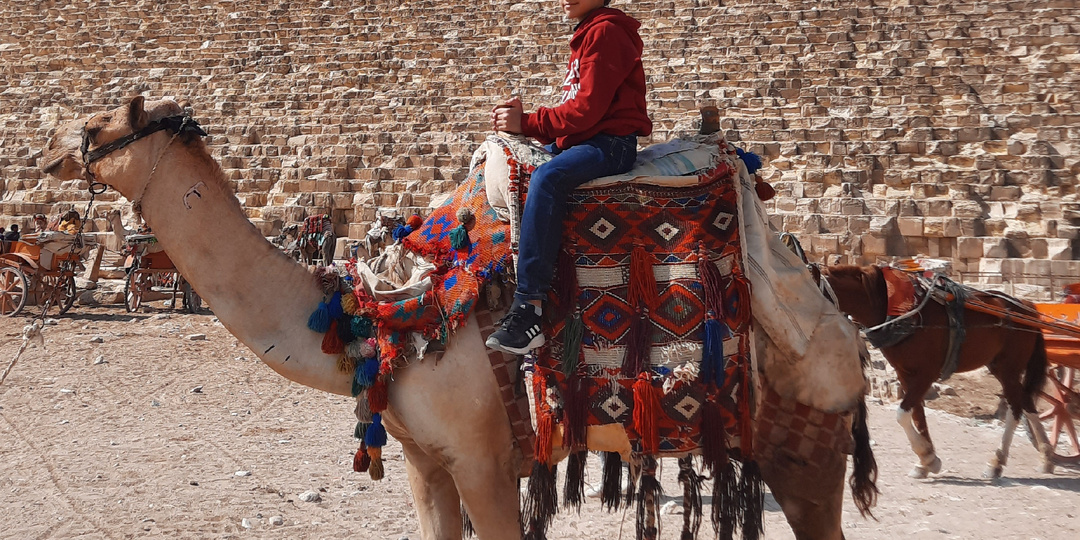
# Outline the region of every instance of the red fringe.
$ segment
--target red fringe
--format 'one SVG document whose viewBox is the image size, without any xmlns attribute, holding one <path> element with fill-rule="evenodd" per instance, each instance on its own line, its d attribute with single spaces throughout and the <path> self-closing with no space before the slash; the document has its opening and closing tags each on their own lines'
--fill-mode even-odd
<svg viewBox="0 0 1080 540">
<path fill-rule="evenodd" d="M 722 276 L 717 266 L 713 263 L 704 247 L 699 247 L 698 264 L 699 275 L 703 288 L 703 299 L 706 311 L 712 312 L 715 318 L 720 319 L 724 319 L 723 306 L 723 291 Z"/>
<path fill-rule="evenodd" d="M 327 354 L 339 354 L 344 352 L 344 345 L 338 333 L 338 320 L 331 321 L 330 326 L 327 332 L 324 336 L 321 347 L 322 351 Z"/>
<path fill-rule="evenodd" d="M 552 433 L 554 425 L 554 416 L 548 412 L 538 415 L 536 433 L 535 459 L 538 464 L 548 464 L 551 458 L 552 452 Z"/>
<path fill-rule="evenodd" d="M 380 413 L 386 410 L 388 402 L 387 384 L 383 378 L 379 377 L 367 391 L 367 396 L 370 409 L 372 413 Z"/>
<path fill-rule="evenodd" d="M 652 324 L 645 313 L 639 313 L 638 317 L 632 321 L 627 334 L 627 344 L 621 373 L 626 377 L 635 377 L 648 367 L 652 336 Z"/>
<path fill-rule="evenodd" d="M 535 449 L 535 462 L 547 466 L 551 458 L 552 452 L 552 434 L 554 427 L 554 415 L 547 403 L 546 394 L 546 382 L 542 376 L 533 376 L 533 383 L 534 397 L 537 404 L 537 419 Z"/>
<path fill-rule="evenodd" d="M 644 308 L 654 309 L 658 302 L 657 286 L 652 266 L 654 257 L 645 250 L 643 246 L 637 245 L 632 249 L 629 280 L 629 299 L 632 307 L 639 312 Z"/>
<path fill-rule="evenodd" d="M 705 468 L 714 474 L 724 466 L 728 459 L 725 427 L 723 418 L 717 398 L 714 397 L 705 401 L 702 412 L 702 457 Z"/>
<path fill-rule="evenodd" d="M 564 397 L 563 418 L 564 433 L 563 446 L 572 452 L 579 448 L 585 448 L 587 441 L 588 399 L 588 385 L 589 379 L 581 376 L 575 372 L 566 379 L 567 392 Z"/>
<path fill-rule="evenodd" d="M 642 453 L 647 454 L 657 454 L 659 446 L 658 416 L 660 412 L 660 400 L 657 394 L 658 390 L 653 386 L 649 373 L 641 373 L 632 387 L 633 391 L 634 405 L 632 416 L 635 430 L 642 439 Z"/>
</svg>

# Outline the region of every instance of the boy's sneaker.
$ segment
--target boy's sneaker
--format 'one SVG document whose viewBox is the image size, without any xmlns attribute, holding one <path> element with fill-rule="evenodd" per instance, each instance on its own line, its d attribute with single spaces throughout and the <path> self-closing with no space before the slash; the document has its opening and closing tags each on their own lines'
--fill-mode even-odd
<svg viewBox="0 0 1080 540">
<path fill-rule="evenodd" d="M 487 347 L 512 354 L 522 355 L 544 344 L 545 340 L 541 327 L 541 310 L 530 303 L 516 303 L 500 322 L 501 327 L 492 334 L 486 341 Z"/>
</svg>

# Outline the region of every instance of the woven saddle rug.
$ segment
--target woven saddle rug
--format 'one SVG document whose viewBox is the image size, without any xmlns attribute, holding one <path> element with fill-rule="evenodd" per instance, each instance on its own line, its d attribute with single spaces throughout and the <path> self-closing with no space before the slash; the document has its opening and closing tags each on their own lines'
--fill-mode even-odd
<svg viewBox="0 0 1080 540">
<path fill-rule="evenodd" d="M 545 311 L 547 344 L 536 352 L 532 380 L 537 437 L 536 460 L 525 503 L 524 519 L 531 533 L 540 537 L 554 513 L 554 447 L 571 453 L 565 503 L 580 504 L 581 469 L 591 427 L 621 425 L 630 443 L 629 458 L 641 471 L 628 490 L 638 492 L 638 538 L 656 536 L 653 504 L 659 496 L 655 475 L 656 458 L 699 455 L 716 482 L 713 515 L 721 522 L 740 522 L 745 532 L 758 530 L 761 517 L 761 482 L 752 447 L 751 389 L 750 288 L 744 273 L 739 217 L 738 156 L 721 137 L 698 137 L 694 146 L 712 145 L 705 167 L 678 177 L 637 177 L 633 174 L 593 181 L 572 193 L 553 288 Z M 545 159 L 533 146 L 507 139 L 492 139 L 506 157 L 510 182 L 505 198 L 513 227 L 527 198 L 528 176 Z M 609 507 L 618 505 L 618 481 L 606 466 L 602 499 Z M 618 453 L 608 452 L 605 463 L 621 461 Z"/>
<path fill-rule="evenodd" d="M 676 180 L 594 181 L 575 191 L 570 198 L 560 258 L 546 315 L 548 344 L 535 355 L 538 424 L 555 421 L 567 447 L 583 446 L 582 430 L 589 425 L 623 424 L 635 454 L 680 455 L 701 450 L 701 421 L 706 403 L 717 404 L 731 449 L 739 448 L 741 418 L 748 415 L 748 395 L 743 390 L 749 367 L 749 288 L 742 271 L 743 261 L 738 217 L 737 156 L 722 138 L 713 136 L 696 141 L 716 148 L 707 168 Z M 511 140 L 494 138 L 505 153 L 510 171 L 510 214 L 516 216 L 525 203 L 528 176 L 544 159 L 533 147 Z M 646 419 L 634 405 L 657 406 Z M 642 395 L 646 385 L 652 386 L 655 400 Z M 567 409 L 577 407 L 581 415 L 565 415 Z M 537 456 L 550 455 L 550 450 L 541 450 Z"/>
</svg>

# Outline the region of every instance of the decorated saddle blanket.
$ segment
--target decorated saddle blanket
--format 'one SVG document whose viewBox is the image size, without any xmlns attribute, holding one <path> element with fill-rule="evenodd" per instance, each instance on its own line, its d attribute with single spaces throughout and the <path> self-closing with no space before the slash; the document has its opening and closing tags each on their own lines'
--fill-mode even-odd
<svg viewBox="0 0 1080 540">
<path fill-rule="evenodd" d="M 571 194 L 561 253 L 545 329 L 549 344 L 537 353 L 533 380 L 538 428 L 538 460 L 551 453 L 542 434 L 550 426 L 559 425 L 565 447 L 584 448 L 586 426 L 623 424 L 635 454 L 678 455 L 702 450 L 702 426 L 707 420 L 725 434 L 725 448 L 739 448 L 740 428 L 749 416 L 749 287 L 742 273 L 734 151 L 719 137 L 708 140 L 713 148 L 697 161 L 703 167 L 677 180 L 678 188 L 661 181 L 633 182 L 603 179 L 587 184 Z M 511 161 L 512 179 L 510 209 L 522 208 L 527 195 L 527 176 L 535 167 Z"/>
</svg>

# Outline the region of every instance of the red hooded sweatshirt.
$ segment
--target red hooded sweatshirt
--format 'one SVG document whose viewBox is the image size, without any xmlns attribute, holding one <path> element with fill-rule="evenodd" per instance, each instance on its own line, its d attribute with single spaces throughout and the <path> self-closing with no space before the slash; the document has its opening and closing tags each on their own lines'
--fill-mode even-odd
<svg viewBox="0 0 1080 540">
<path fill-rule="evenodd" d="M 566 149 L 601 133 L 617 136 L 631 135 L 646 136 L 652 132 L 652 123 L 647 113 L 645 97 L 646 92 L 645 77 L 641 58 L 643 43 L 637 32 L 641 23 L 617 9 L 602 7 L 591 11 L 577 26 L 570 42 L 571 54 L 567 73 L 562 84 L 562 103 L 554 108 L 539 107 L 536 112 L 522 115 L 522 133 L 546 144 L 555 141 L 560 149 Z"/>
</svg>

